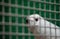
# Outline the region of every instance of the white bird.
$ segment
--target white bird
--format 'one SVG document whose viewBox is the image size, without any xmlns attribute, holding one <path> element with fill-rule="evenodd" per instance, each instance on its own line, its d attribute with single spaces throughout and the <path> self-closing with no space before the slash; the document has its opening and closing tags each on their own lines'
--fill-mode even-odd
<svg viewBox="0 0 60 39">
<path fill-rule="evenodd" d="M 38 36 L 40 36 L 35 38 L 37 39 L 60 39 L 60 28 L 56 25 L 50 22 L 49 22 L 39 15 L 37 14 L 33 14 L 28 16 L 27 15 L 26 22 L 29 26 L 28 26 L 32 32 Z"/>
</svg>

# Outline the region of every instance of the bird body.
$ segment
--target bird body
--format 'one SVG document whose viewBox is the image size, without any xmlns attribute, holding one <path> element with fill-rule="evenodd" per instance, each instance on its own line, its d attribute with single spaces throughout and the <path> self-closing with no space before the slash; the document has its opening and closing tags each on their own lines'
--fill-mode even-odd
<svg viewBox="0 0 60 39">
<path fill-rule="evenodd" d="M 36 31 L 36 33 L 40 35 L 41 37 L 42 35 L 42 39 L 44 39 L 43 37 L 45 36 L 46 38 L 45 39 L 60 39 L 60 28 L 56 25 L 46 20 L 42 17 L 37 14 L 35 14 L 27 16 L 28 23 L 26 23 L 30 26 L 28 26 L 31 30 L 31 27 L 34 31 L 32 32 Z M 41 39 L 40 37 L 39 39 Z M 36 21 L 36 19 L 37 19 L 37 20 Z"/>
</svg>

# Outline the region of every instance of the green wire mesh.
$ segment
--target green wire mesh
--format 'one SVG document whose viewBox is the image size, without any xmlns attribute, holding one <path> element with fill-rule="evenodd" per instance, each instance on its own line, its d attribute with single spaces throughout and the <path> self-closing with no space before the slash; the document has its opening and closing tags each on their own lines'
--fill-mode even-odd
<svg viewBox="0 0 60 39">
<path fill-rule="evenodd" d="M 57 25 L 60 26 L 60 9 L 59 8 L 60 8 L 60 0 L 50 0 L 50 1 L 49 0 L 45 0 L 45 1 L 44 0 L 40 0 L 40 2 L 39 1 L 30 1 L 30 0 L 0 0 L 0 39 L 17 39 L 18 38 L 18 39 L 23 39 L 24 38 L 24 39 L 29 39 L 30 38 L 30 39 L 34 39 L 34 36 L 33 35 L 28 35 L 29 32 L 28 27 L 24 25 L 23 25 L 24 27 L 22 27 L 22 24 L 25 24 L 25 20 L 26 20 L 25 16 L 29 15 L 29 14 L 34 14 L 34 13 L 40 14 L 42 17 L 46 18 L 46 20 L 50 21 L 51 22 Z M 25 35 L 22 35 L 21 33 L 24 32 L 25 33 Z M 1 34 L 2 32 L 5 32 L 5 34 L 3 35 L 3 34 Z M 10 35 L 9 32 L 13 33 Z M 5 22 L 3 25 L 2 22 Z M 16 34 L 16 32 L 20 34 Z M 31 34 L 34 34 L 30 32 Z M 24 16 L 23 18 L 22 15 Z M 9 24 L 11 22 L 11 24 Z M 9 5 L 9 4 L 11 4 Z M 16 14 L 18 14 L 16 15 Z M 16 24 L 16 23 L 18 23 Z M 3 4 L 4 3 L 4 4 Z M 11 14 L 11 15 L 10 14 Z M 50 18 L 50 19 L 49 19 Z M 21 24 L 21 25 L 20 24 Z M 3 29 L 4 28 L 4 29 Z M 7 34 L 8 33 L 8 34 Z M 15 34 L 14 34 L 15 33 Z M 27 35 L 26 35 L 27 34 Z"/>
</svg>

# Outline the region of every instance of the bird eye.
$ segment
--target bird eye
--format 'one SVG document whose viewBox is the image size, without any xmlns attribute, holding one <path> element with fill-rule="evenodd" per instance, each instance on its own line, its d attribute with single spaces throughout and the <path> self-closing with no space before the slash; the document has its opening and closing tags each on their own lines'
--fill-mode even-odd
<svg viewBox="0 0 60 39">
<path fill-rule="evenodd" d="M 28 20 L 26 20 L 26 23 L 28 23 Z"/>
<path fill-rule="evenodd" d="M 38 21 L 38 19 L 35 19 L 35 21 Z"/>
</svg>

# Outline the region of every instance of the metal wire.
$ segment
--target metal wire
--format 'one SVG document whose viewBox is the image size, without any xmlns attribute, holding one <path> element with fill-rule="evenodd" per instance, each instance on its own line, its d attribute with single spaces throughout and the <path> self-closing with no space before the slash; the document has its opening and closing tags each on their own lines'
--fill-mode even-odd
<svg viewBox="0 0 60 39">
<path fill-rule="evenodd" d="M 1 1 L 3 2 L 0 2 L 0 5 L 2 5 L 2 12 L 1 10 L 0 15 L 2 15 L 2 22 L 1 20 L 0 25 L 4 26 L 3 27 L 3 31 L 1 33 L 0 31 L 0 36 L 2 33 L 2 39 L 5 39 L 7 37 L 4 35 L 9 35 L 9 39 L 12 39 L 12 35 L 15 35 L 16 37 L 16 39 L 19 39 L 18 36 L 22 36 L 23 38 L 21 39 L 26 39 L 25 35 L 26 36 L 28 36 L 28 39 L 32 39 L 31 36 L 41 36 L 38 34 L 32 34 L 29 28 L 28 29 L 28 33 L 25 33 L 26 31 L 24 27 L 28 27 L 27 26 L 24 22 L 25 20 L 22 18 L 26 18 L 28 14 L 29 16 L 31 13 L 30 14 L 31 11 L 29 10 L 33 10 L 33 14 L 35 14 L 37 10 L 38 12 L 39 10 L 39 15 L 43 15 L 41 14 L 42 12 L 41 11 L 45 12 L 44 13 L 44 19 L 47 20 L 51 20 L 55 21 L 55 24 L 57 24 L 56 21 L 59 21 L 60 23 L 60 18 L 58 19 L 55 18 L 57 17 L 56 14 L 59 14 L 60 14 L 60 3 L 55 3 L 57 2 L 54 0 L 54 2 L 51 2 L 51 0 L 48 1 L 50 2 L 46 2 L 46 0 L 42 1 L 43 0 L 38 0 L 36 1 L 36 0 L 28 0 L 27 4 L 28 2 L 27 6 L 24 6 L 24 1 L 22 0 L 22 5 L 18 5 L 18 4 L 17 0 L 15 0 L 15 4 L 11 4 L 11 1 L 13 0 L 9 0 L 9 3 L 5 3 L 4 0 Z M 16 27 L 16 32 L 12 32 L 12 25 L 15 25 Z M 5 25 L 9 25 L 9 32 L 6 32 L 5 29 Z M 16 9 L 15 10 L 15 14 L 12 14 L 11 9 L 12 11 L 11 7 L 15 7 Z M 55 39 L 57 39 L 59 37 L 60 37 L 60 36 L 57 36 L 56 35 L 56 33 L 55 32 L 55 35 L 55 36 L 51 36 L 51 35 L 50 36 L 50 39 L 53 37 L 55 37 Z M 5 12 L 5 6 L 8 6 L 9 8 L 9 12 Z M 18 8 L 21 8 L 22 10 L 22 14 L 18 14 L 19 12 L 18 13 Z M 6 20 L 5 16 L 8 16 L 9 18 L 9 22 L 5 22 L 5 18 Z M 16 21 L 14 23 L 10 20 L 12 20 L 12 16 L 16 18 Z M 18 32 L 18 27 L 22 26 L 20 27 L 22 27 L 22 33 L 20 32 Z M 18 22 L 18 17 L 20 17 L 23 19 L 19 21 L 23 21 L 20 23 L 18 23 Z M 36 8 L 36 2 L 38 2 L 39 4 L 39 8 Z M 47 15 L 46 11 L 47 12 L 51 13 L 49 14 L 49 18 L 46 17 L 46 13 Z M 41 9 L 41 5 L 42 7 L 41 3 L 45 4 L 44 5 L 44 9 Z M 33 2 L 33 7 L 30 7 L 30 5 L 31 1 Z M 59 7 L 59 11 L 56 11 L 57 4 Z M 51 10 L 52 7 L 50 6 L 54 5 L 54 10 Z M 53 13 L 55 17 L 53 18 L 51 18 L 52 13 Z M 26 14 L 24 9 L 27 9 L 27 15 L 24 15 Z M 45 28 L 46 31 L 46 28 L 49 28 L 49 27 L 48 27 L 44 26 L 46 27 L 39 27 L 41 28 Z M 47 3 L 49 7 L 48 6 L 49 9 L 47 11 L 47 6 L 46 8 L 47 4 L 46 6 Z M 50 26 L 50 34 L 51 34 L 51 28 L 52 29 L 54 28 L 52 28 Z M 57 28 L 55 29 L 54 27 L 55 31 L 56 32 L 57 29 L 59 28 Z M 58 1 L 60 2 L 60 0 Z M 47 37 L 49 37 L 48 35 Z M 34 39 L 36 39 L 35 37 Z M 45 23 L 45 25 L 46 25 L 46 24 Z M 51 24 L 50 23 L 50 25 L 51 25 Z M 59 16 L 60 16 L 60 15 L 59 15 Z"/>
</svg>

